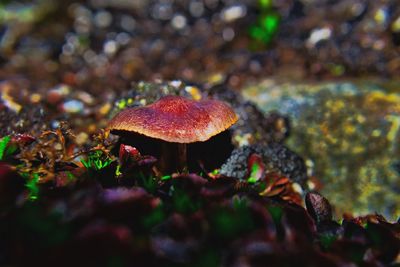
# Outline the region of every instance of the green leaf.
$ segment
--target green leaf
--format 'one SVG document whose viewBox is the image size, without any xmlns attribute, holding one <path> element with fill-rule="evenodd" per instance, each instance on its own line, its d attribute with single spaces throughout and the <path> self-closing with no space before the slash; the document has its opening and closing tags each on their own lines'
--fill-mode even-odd
<svg viewBox="0 0 400 267">
<path fill-rule="evenodd" d="M 262 19 L 262 25 L 264 29 L 267 33 L 272 35 L 273 34 L 277 31 L 279 23 L 279 16 L 275 14 L 267 14 L 269 15 L 265 15 Z"/>
<path fill-rule="evenodd" d="M 88 169 L 91 167 L 91 164 L 88 162 L 90 161 L 87 161 L 83 159 L 82 158 L 81 162 L 87 170 Z"/>
<path fill-rule="evenodd" d="M 164 175 L 166 176 L 162 176 L 161 179 L 163 181 L 165 181 L 170 179 L 173 177 L 170 175 Z"/>
<path fill-rule="evenodd" d="M 3 159 L 6 154 L 5 151 L 6 153 L 7 146 L 11 140 L 11 138 L 9 135 L 4 137 L 0 140 L 0 160 L 4 160 Z"/>
</svg>

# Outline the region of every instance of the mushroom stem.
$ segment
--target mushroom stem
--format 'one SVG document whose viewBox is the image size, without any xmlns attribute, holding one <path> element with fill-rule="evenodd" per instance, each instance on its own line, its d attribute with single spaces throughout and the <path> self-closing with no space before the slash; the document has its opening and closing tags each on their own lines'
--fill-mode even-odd
<svg viewBox="0 0 400 267">
<path fill-rule="evenodd" d="M 161 147 L 160 168 L 162 173 L 170 173 L 178 171 L 179 172 L 183 171 L 186 166 L 187 160 L 187 152 L 186 144 L 176 143 L 162 142 Z"/>
</svg>

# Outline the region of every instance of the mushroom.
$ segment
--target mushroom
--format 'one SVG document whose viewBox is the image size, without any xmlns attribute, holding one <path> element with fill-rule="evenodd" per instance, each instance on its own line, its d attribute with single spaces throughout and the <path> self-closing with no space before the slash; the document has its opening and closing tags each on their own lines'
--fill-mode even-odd
<svg viewBox="0 0 400 267">
<path fill-rule="evenodd" d="M 186 144 L 197 142 L 203 142 L 224 131 L 236 122 L 238 118 L 234 111 L 225 103 L 217 100 L 207 100 L 197 101 L 188 99 L 181 96 L 166 96 L 147 106 L 127 109 L 120 112 L 109 122 L 108 127 L 112 133 L 121 135 L 128 134 L 134 135 L 134 133 L 161 140 L 161 153 L 159 167 L 163 173 L 174 171 L 181 171 L 185 168 L 187 159 L 186 152 Z"/>
</svg>

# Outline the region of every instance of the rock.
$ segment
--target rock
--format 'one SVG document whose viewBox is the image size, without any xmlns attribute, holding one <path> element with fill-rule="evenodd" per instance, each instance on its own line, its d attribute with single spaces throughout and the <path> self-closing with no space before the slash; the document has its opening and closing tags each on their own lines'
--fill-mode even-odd
<svg viewBox="0 0 400 267">
<path fill-rule="evenodd" d="M 302 158 L 282 144 L 276 143 L 270 143 L 266 145 L 261 145 L 245 146 L 234 150 L 229 158 L 221 168 L 221 174 L 231 177 L 235 177 L 239 179 L 245 179 L 248 172 L 248 157 L 254 153 L 261 155 L 267 171 L 277 172 L 304 186 L 307 179 L 307 174 L 306 167 Z"/>
<path fill-rule="evenodd" d="M 55 105 L 59 103 L 65 99 L 70 93 L 71 92 L 71 88 L 69 86 L 62 84 L 59 85 L 49 90 L 46 95 L 46 101 L 50 104 Z"/>
<path fill-rule="evenodd" d="M 326 221 L 331 221 L 332 219 L 332 209 L 330 204 L 326 198 L 325 198 L 321 195 L 315 192 L 308 192 L 305 198 L 305 202 L 307 209 L 308 212 L 314 220 L 318 223 Z"/>
<path fill-rule="evenodd" d="M 21 110 L 18 114 L 8 109 L 0 109 L 0 136 L 10 135 L 16 133 L 28 133 L 39 132 L 43 131 L 46 127 L 46 121 L 45 110 L 42 105 L 34 104 L 36 105 L 24 105 Z"/>
<path fill-rule="evenodd" d="M 67 101 L 61 104 L 60 109 L 65 112 L 68 113 L 72 114 L 81 113 L 84 111 L 84 103 L 78 100 L 67 100 Z"/>
<path fill-rule="evenodd" d="M 325 185 L 320 191 L 335 204 L 336 210 L 340 215 L 344 212 L 369 213 L 379 210 L 386 217 L 397 216 L 400 210 L 400 204 L 398 200 L 398 174 L 393 166 L 398 160 L 399 151 L 398 140 L 400 133 L 400 95 L 396 87 L 372 80 L 362 80 L 351 82 L 293 83 L 282 82 L 268 79 L 256 85 L 243 90 L 243 94 L 246 99 L 254 101 L 266 114 L 276 110 L 290 118 L 292 123 L 291 136 L 288 142 L 288 146 L 294 148 L 313 166 L 312 175 L 318 178 Z"/>
</svg>

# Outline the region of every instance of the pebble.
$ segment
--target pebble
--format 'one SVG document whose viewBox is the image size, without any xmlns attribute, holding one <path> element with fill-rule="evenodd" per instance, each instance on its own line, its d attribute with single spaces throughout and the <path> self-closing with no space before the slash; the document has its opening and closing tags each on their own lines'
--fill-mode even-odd
<svg viewBox="0 0 400 267">
<path fill-rule="evenodd" d="M 111 104 L 107 102 L 108 103 L 103 104 L 99 109 L 100 114 L 104 116 L 109 113 L 112 107 L 112 105 Z"/>
<path fill-rule="evenodd" d="M 9 109 L 15 111 L 13 112 L 18 113 L 21 111 L 22 107 L 22 105 L 21 105 L 15 101 L 12 95 L 10 94 L 13 89 L 13 87 L 10 83 L 6 82 L 3 82 L 0 87 L 0 102 L 2 101 L 4 105 L 8 107 Z"/>
<path fill-rule="evenodd" d="M 65 102 L 61 105 L 61 110 L 68 113 L 73 114 L 82 113 L 84 109 L 84 103 L 78 100 L 69 100 Z"/>
<path fill-rule="evenodd" d="M 57 120 L 55 120 L 51 122 L 51 127 L 52 129 L 56 129 L 59 128 L 60 124 L 61 123 Z"/>
<path fill-rule="evenodd" d="M 92 95 L 86 92 L 81 91 L 79 92 L 78 92 L 76 97 L 81 101 L 86 104 L 88 105 L 92 105 L 94 103 L 94 99 Z"/>
<path fill-rule="evenodd" d="M 46 99 L 48 103 L 55 105 L 61 102 L 64 98 L 70 94 L 71 90 L 69 86 L 62 84 L 61 84 L 49 90 L 46 95 Z"/>
<path fill-rule="evenodd" d="M 80 132 L 76 137 L 76 142 L 78 145 L 82 145 L 86 143 L 85 142 L 88 140 L 88 136 L 89 137 L 87 133 L 83 132 Z"/>
<path fill-rule="evenodd" d="M 35 93 L 31 95 L 30 98 L 31 103 L 32 103 L 36 104 L 40 102 L 42 98 L 40 94 L 36 93 Z"/>
</svg>

